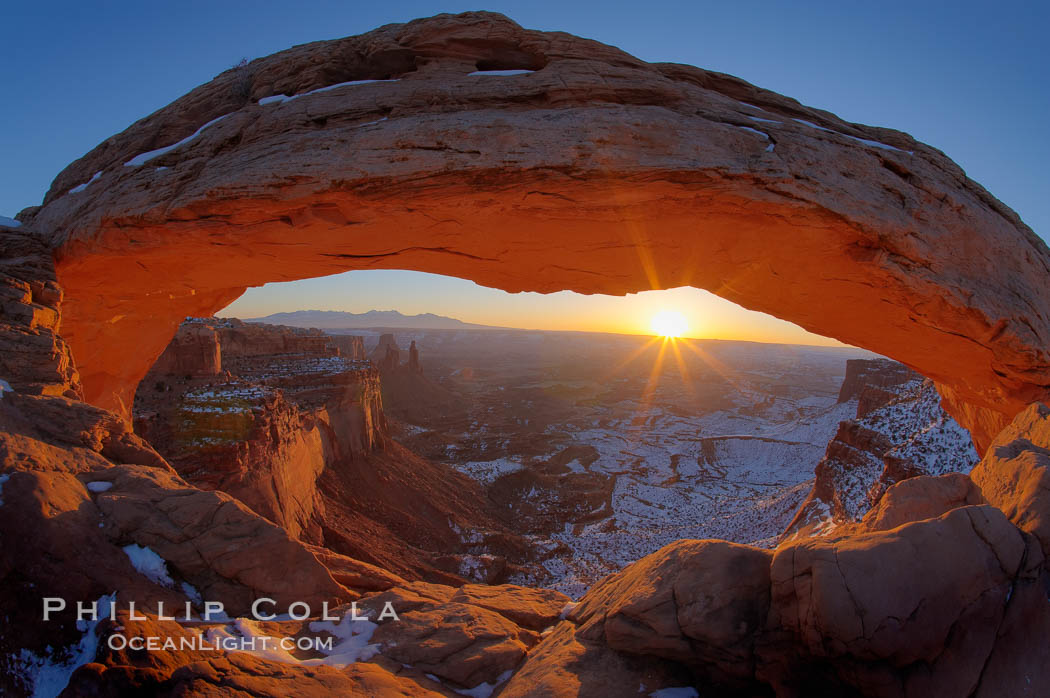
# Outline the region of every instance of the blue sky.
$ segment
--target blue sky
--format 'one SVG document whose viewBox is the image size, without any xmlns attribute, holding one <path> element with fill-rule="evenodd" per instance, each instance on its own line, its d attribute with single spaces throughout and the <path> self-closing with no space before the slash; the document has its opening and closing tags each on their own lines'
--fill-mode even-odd
<svg viewBox="0 0 1050 698">
<path fill-rule="evenodd" d="M 1050 112 L 1050 2 L 747 2 L 562 2 L 487 2 L 483 8 L 502 12 L 529 28 L 566 31 L 613 44 L 646 60 L 683 62 L 729 73 L 856 121 L 900 129 L 946 152 L 974 178 L 1016 211 L 1044 240 L 1050 233 L 1050 140 L 1045 132 Z M 156 2 L 5 2 L 0 14 L 4 37 L 0 49 L 3 96 L 0 111 L 0 215 L 11 216 L 23 207 L 39 203 L 55 174 L 106 138 L 236 63 L 309 41 L 361 33 L 380 25 L 433 14 L 480 8 L 475 2 Z M 452 314 L 478 322 L 478 309 L 499 313 L 501 302 L 511 318 L 533 294 L 515 298 L 462 281 L 399 272 L 370 272 L 367 298 L 360 297 L 366 277 L 355 271 L 344 278 L 249 292 L 233 309 L 245 316 L 267 309 L 287 311 L 289 305 L 367 310 L 363 305 Z M 560 294 L 538 302 L 535 322 L 585 325 L 594 313 L 618 312 L 616 302 L 573 299 L 574 294 Z M 675 303 L 697 304 L 697 316 L 730 310 L 701 292 L 680 292 Z M 753 314 L 739 314 L 770 327 L 788 328 Z"/>
</svg>

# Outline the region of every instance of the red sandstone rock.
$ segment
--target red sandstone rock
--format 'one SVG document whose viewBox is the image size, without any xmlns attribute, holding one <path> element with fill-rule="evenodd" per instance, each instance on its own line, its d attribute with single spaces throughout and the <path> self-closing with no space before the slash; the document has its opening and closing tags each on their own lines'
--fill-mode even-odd
<svg viewBox="0 0 1050 698">
<path fill-rule="evenodd" d="M 452 681 L 463 687 L 472 688 L 481 683 L 495 684 L 505 672 L 512 671 L 525 657 L 529 648 L 538 642 L 538 634 L 519 627 L 498 614 L 476 606 L 452 602 L 431 608 L 415 610 L 400 614 L 400 622 L 382 623 L 371 639 L 380 645 L 383 654 L 395 660 Z"/>
<path fill-rule="evenodd" d="M 214 411 L 196 411 L 194 402 L 179 403 L 179 397 L 166 393 L 159 398 L 173 408 L 136 421 L 136 429 L 158 445 L 181 475 L 198 487 L 223 491 L 237 498 L 255 511 L 285 528 L 292 536 L 315 541 L 321 535 L 314 516 L 324 509 L 315 482 L 326 466 L 326 438 L 317 419 L 288 402 L 280 392 L 261 395 L 258 407 L 233 405 Z M 211 391 L 222 396 L 222 388 Z"/>
<path fill-rule="evenodd" d="M 502 585 L 484 585 L 468 584 L 461 587 L 450 597 L 451 601 L 469 604 L 493 611 L 507 618 L 521 627 L 537 631 L 541 631 L 555 624 L 563 610 L 570 601 L 569 597 L 555 590 L 531 588 L 508 584 Z"/>
<path fill-rule="evenodd" d="M 301 600 L 319 607 L 322 602 L 345 599 L 350 596 L 313 554 L 281 528 L 255 514 L 234 499 L 222 493 L 201 491 L 187 485 L 175 476 L 158 470 L 132 466 L 119 466 L 112 471 L 91 475 L 114 484 L 112 488 L 97 495 L 95 502 L 101 515 L 105 534 L 117 544 L 134 543 L 151 548 L 207 599 L 223 600 L 231 615 L 247 613 L 251 602 L 260 595 L 275 599 L 281 605 Z"/>
<path fill-rule="evenodd" d="M 692 686 L 692 675 L 683 667 L 651 657 L 644 658 L 621 654 L 600 643 L 588 641 L 577 633 L 573 622 L 563 621 L 536 646 L 530 652 L 526 660 L 498 695 L 502 698 L 547 698 L 553 696 L 573 696 L 579 698 L 609 698 L 615 696 L 648 695 L 663 688 Z"/>
<path fill-rule="evenodd" d="M 643 559 L 592 588 L 567 618 L 578 627 L 559 628 L 559 654 L 575 642 L 655 658 L 692 669 L 701 693 L 734 690 L 746 695 L 802 696 L 813 695 L 912 696 L 995 695 L 995 690 L 1010 686 L 1027 693 L 1050 677 L 1042 634 L 1050 621 L 1050 604 L 1045 597 L 1043 555 L 1036 538 L 1019 532 L 998 509 L 988 506 L 962 506 L 937 517 L 883 531 L 853 534 L 836 539 L 811 539 L 779 547 L 770 560 L 769 552 L 718 541 L 679 541 Z M 572 659 L 560 657 L 552 668 L 528 662 L 508 686 L 509 695 L 533 695 L 520 680 L 546 681 L 547 687 L 573 681 Z M 549 636 L 533 653 L 551 652 Z M 1019 617 L 1031 613 L 1030 626 Z M 917 487 L 903 482 L 898 488 Z"/>
<path fill-rule="evenodd" d="M 890 530 L 904 524 L 938 517 L 958 507 L 986 504 L 979 487 L 967 476 L 957 472 L 938 476 L 919 476 L 906 479 L 891 486 L 873 508 L 863 518 L 859 528 L 870 531 Z"/>
<path fill-rule="evenodd" d="M 185 324 L 180 326 L 174 337 L 151 369 L 151 373 L 162 375 L 197 376 L 210 376 L 220 374 L 222 367 L 222 358 L 219 337 L 213 328 L 203 324 Z M 147 383 L 150 382 L 147 374 Z"/>
<path fill-rule="evenodd" d="M 406 580 L 394 574 L 376 566 L 336 553 L 326 548 L 312 545 L 306 546 L 329 571 L 335 580 L 347 588 L 359 591 L 384 591 L 396 586 L 406 584 Z"/>
<path fill-rule="evenodd" d="M 980 451 L 1024 405 L 1046 396 L 1050 378 L 1047 246 L 1018 218 L 941 153 L 896 130 L 854 124 L 732 77 L 688 66 L 645 63 L 617 49 L 563 34 L 524 30 L 501 15 L 467 12 L 383 27 L 363 36 L 301 45 L 221 75 L 110 139 L 60 173 L 40 209 L 24 213 L 25 226 L 55 239 L 59 280 L 67 290 L 65 335 L 77 355 L 88 401 L 127 412 L 135 386 L 184 316 L 214 313 L 251 285 L 362 268 L 402 268 L 452 275 L 511 291 L 619 293 L 693 285 L 848 343 L 894 357 L 943 385 L 948 410 L 971 430 Z M 137 156 L 178 142 L 218 117 L 225 117 L 182 146 L 136 167 Z M 65 194 L 98 172 L 102 173 L 90 196 Z M 534 70 L 522 76 L 471 75 L 496 68 Z M 367 79 L 393 80 L 310 93 L 318 88 Z M 293 94 L 292 102 L 258 104 L 258 99 Z"/>
<path fill-rule="evenodd" d="M 353 360 L 363 360 L 367 358 L 364 348 L 363 337 L 359 336 L 343 335 L 338 335 L 332 334 L 328 338 L 333 347 L 339 348 L 340 356 Z"/>
<path fill-rule="evenodd" d="M 401 367 L 400 355 L 400 351 L 393 334 L 382 334 L 378 344 L 370 355 L 371 360 L 379 369 L 383 373 L 389 373 L 397 370 Z"/>
<path fill-rule="evenodd" d="M 784 538 L 814 534 L 827 535 L 836 531 L 837 527 L 859 521 L 873 505 L 878 503 L 888 487 L 912 477 L 957 472 L 968 473 L 976 462 L 968 435 L 942 410 L 940 397 L 931 381 L 923 381 L 915 374 L 884 361 L 862 363 L 859 368 L 877 368 L 863 375 L 854 363 L 854 375 L 847 375 L 841 395 L 850 395 L 857 400 L 857 419 L 842 422 L 816 469 L 813 488 L 784 532 Z M 906 382 L 894 385 L 894 381 L 904 378 Z"/>
<path fill-rule="evenodd" d="M 628 291 L 690 282 L 812 328 L 896 356 L 940 381 L 946 401 L 983 446 L 1028 401 L 1046 395 L 1046 249 L 1017 218 L 937 152 L 898 133 L 853 125 L 734 79 L 688 67 L 645 64 L 615 50 L 561 35 L 527 32 L 499 17 L 473 14 L 386 27 L 367 37 L 306 45 L 256 63 L 251 76 L 259 92 L 300 92 L 344 79 L 416 74 L 397 83 L 340 88 L 277 106 L 243 103 L 243 74 L 228 73 L 114 138 L 60 175 L 43 209 L 24 213 L 27 227 L 47 235 L 63 230 L 57 253 L 69 296 L 61 311 L 93 402 L 126 408 L 135 384 L 183 315 L 211 312 L 252 283 L 362 266 L 400 266 L 456 274 L 512 290 Z M 176 570 L 236 605 L 257 588 L 286 596 L 347 594 L 306 548 L 229 498 L 186 486 L 162 464 L 110 466 L 107 441 L 134 462 L 151 451 L 104 425 L 120 421 L 53 394 L 77 395 L 76 369 L 58 333 L 59 290 L 31 234 L 4 251 L 5 267 L 19 270 L 2 281 L 3 341 L 22 354 L 4 364 L 26 396 L 0 399 L 4 506 L 0 507 L 0 592 L 5 598 L 52 593 L 91 599 L 119 585 L 154 602 L 183 595 L 143 579 L 115 544 L 133 540 L 162 546 Z M 862 691 L 871 695 L 1015 695 L 1047 685 L 1049 617 L 1042 549 L 992 506 L 965 506 L 924 521 L 859 535 L 782 546 L 772 558 L 770 590 L 759 584 L 723 592 L 750 609 L 768 593 L 770 612 L 754 642 L 755 678 L 786 695 Z M 410 692 L 435 690 L 375 663 L 340 672 L 274 664 L 251 656 L 232 654 L 178 667 L 167 680 L 155 667 L 88 665 L 77 675 L 86 683 L 115 674 L 109 689 L 167 686 L 177 694 L 238 692 L 261 695 Z M 565 621 L 534 649 L 503 695 L 611 695 L 671 660 L 624 657 Z M 1045 543 L 1044 407 L 1024 413 L 976 475 L 986 496 Z M 460 669 L 444 661 L 463 646 L 479 645 L 507 664 L 530 636 L 500 614 L 450 600 L 456 590 L 417 584 L 397 593 L 418 598 L 416 631 L 426 633 L 426 617 L 459 619 L 429 657 L 467 681 L 479 679 L 479 661 Z M 628 619 L 652 619 L 651 632 L 668 628 L 664 603 L 666 585 L 643 579 L 598 603 L 590 619 L 609 638 L 603 607 L 614 607 L 612 641 L 633 635 Z M 0 631 L 0 656 L 77 639 L 69 618 L 46 636 L 26 636 L 37 610 L 14 608 Z M 163 159 L 177 185 L 149 167 L 122 169 L 122 162 L 144 150 L 173 142 L 229 109 L 238 112 Z M 350 135 L 356 158 L 274 161 L 300 140 L 336 144 Z M 712 598 L 693 631 L 735 642 L 751 631 L 733 629 Z M 73 201 L 61 194 L 99 169 L 107 185 L 96 198 Z M 543 68 L 505 81 L 466 74 L 474 68 Z M 684 563 L 669 567 L 665 581 L 690 568 L 725 584 L 725 571 Z M 749 115 L 773 120 L 765 138 L 740 129 Z M 682 649 L 669 633 L 650 632 L 655 652 Z M 209 254 L 214 238 L 224 239 L 239 264 Z M 114 489 L 94 494 L 84 483 L 111 476 Z M 624 221 L 647 222 L 644 235 L 620 234 Z M 285 227 L 310 243 L 289 251 Z M 347 62 L 315 60 L 349 47 Z M 34 249 L 28 266 L 18 255 L 23 244 Z M 580 123 L 589 130 L 582 148 L 574 133 Z M 62 435 L 63 414 L 80 430 Z M 896 152 L 851 139 L 857 137 L 896 147 Z M 639 247 L 653 263 L 638 271 Z M 698 210 L 703 212 L 704 236 L 695 235 Z M 20 691 L 4 673 L 0 690 Z M 815 121 L 826 131 L 792 121 L 792 117 Z"/>
<path fill-rule="evenodd" d="M 996 437 L 984 458 L 971 473 L 971 477 L 991 504 L 1002 510 L 1019 528 L 1036 536 L 1041 543 L 1045 555 L 1050 559 L 1050 449 L 1050 409 L 1041 404 L 1033 404 L 1015 418 L 1011 424 Z"/>
<path fill-rule="evenodd" d="M 754 642 L 764 628 L 769 606 L 771 554 L 767 551 L 721 541 L 682 541 L 669 545 L 592 587 L 568 617 L 581 625 L 578 635 L 625 653 L 658 657 L 681 663 L 693 670 L 703 685 L 743 688 L 753 683 L 755 669 Z"/>
<path fill-rule="evenodd" d="M 1011 605 L 1013 589 L 1036 584 L 1043 557 L 1037 546 L 1018 532 L 996 508 L 970 506 L 952 510 L 939 518 L 910 524 L 888 531 L 851 536 L 831 543 L 813 539 L 777 548 L 771 567 L 772 593 L 767 636 L 758 641 L 758 676 L 774 685 L 778 695 L 804 695 L 819 686 L 875 696 L 966 695 L 991 687 L 982 684 L 982 669 L 1000 642 L 1015 647 L 1016 637 L 1006 643 L 997 631 Z M 1045 672 L 1036 662 L 1043 648 L 1029 647 L 1017 662 L 1035 676 Z"/>
<path fill-rule="evenodd" d="M 846 361 L 846 373 L 839 393 L 838 402 L 843 403 L 855 398 L 859 399 L 866 390 L 882 388 L 893 388 L 922 377 L 900 363 L 881 359 L 868 360 L 862 359 L 852 359 Z M 881 405 L 863 407 L 858 406 L 858 417 L 862 417 L 877 406 Z"/>
<path fill-rule="evenodd" d="M 407 366 L 408 370 L 414 373 L 422 373 L 422 369 L 419 362 L 419 353 L 414 340 L 410 343 L 409 352 L 409 358 Z"/>
<path fill-rule="evenodd" d="M 197 320 L 215 328 L 226 356 L 230 359 L 240 359 L 253 356 L 283 354 L 299 354 L 311 356 L 334 356 L 338 354 L 332 344 L 330 336 L 319 330 L 261 323 L 245 322 L 235 318 L 205 318 Z"/>
<path fill-rule="evenodd" d="M 378 371 L 367 361 L 346 358 L 317 331 L 241 322 L 235 319 L 197 319 L 184 323 L 172 345 L 176 357 L 185 337 L 201 326 L 215 328 L 224 357 L 225 377 L 221 380 L 172 378 L 153 369 L 136 395 L 136 429 L 156 444 L 183 477 L 199 487 L 227 492 L 303 541 L 330 547 L 334 553 L 414 579 L 422 578 L 456 584 L 471 581 L 500 582 L 526 564 L 529 548 L 497 521 L 476 483 L 446 467 L 422 459 L 389 441 L 380 393 L 415 396 L 415 404 L 427 404 L 428 379 L 401 366 L 385 375 L 382 390 Z M 473 531 L 469 540 L 456 531 Z M 366 589 L 376 581 L 362 578 Z"/>
<path fill-rule="evenodd" d="M 46 242 L 19 229 L 0 226 L 0 378 L 16 391 L 31 394 L 62 395 L 73 398 L 81 396 L 80 378 L 67 345 L 59 336 L 60 322 L 60 309 L 63 293 L 56 281 L 51 255 Z"/>
<path fill-rule="evenodd" d="M 366 362 L 345 359 L 320 331 L 210 318 L 185 321 L 136 395 L 136 429 L 161 449 L 183 477 L 200 487 L 225 491 L 303 540 L 321 542 L 325 502 L 316 483 L 324 469 L 350 459 L 363 458 L 387 442 L 378 375 Z M 213 346 L 225 372 L 223 380 L 192 380 L 199 359 L 202 336 Z"/>
</svg>

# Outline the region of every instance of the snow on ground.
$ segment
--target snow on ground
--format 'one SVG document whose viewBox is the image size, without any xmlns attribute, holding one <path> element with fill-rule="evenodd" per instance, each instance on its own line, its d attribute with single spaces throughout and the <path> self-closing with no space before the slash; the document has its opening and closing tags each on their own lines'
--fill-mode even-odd
<svg viewBox="0 0 1050 698">
<path fill-rule="evenodd" d="M 452 464 L 454 468 L 481 483 L 486 485 L 490 484 L 503 475 L 521 470 L 523 466 L 519 459 L 509 458 L 502 458 L 489 461 L 478 461 Z"/>
<path fill-rule="evenodd" d="M 769 137 L 766 133 L 754 128 L 743 126 L 737 126 L 736 128 L 750 132 L 756 134 L 760 136 L 765 140 L 769 140 Z"/>
<path fill-rule="evenodd" d="M 814 123 L 809 121 L 796 118 L 791 119 L 800 124 L 808 126 L 812 128 L 831 133 L 837 133 L 836 131 L 818 125 Z"/>
<path fill-rule="evenodd" d="M 130 544 L 122 548 L 137 571 L 158 585 L 169 587 L 173 587 L 174 583 L 168 572 L 165 561 L 149 547 L 141 547 L 136 544 Z"/>
<path fill-rule="evenodd" d="M 609 411 L 621 417 L 587 421 L 586 428 L 568 429 L 577 445 L 591 445 L 600 455 L 588 468 L 615 478 L 611 516 L 598 522 L 577 526 L 569 525 L 549 538 L 566 546 L 573 552 L 543 561 L 552 579 L 543 583 L 576 598 L 606 573 L 614 572 L 676 540 L 716 538 L 771 547 L 804 500 L 812 484 L 813 470 L 841 421 L 855 415 L 856 402 L 837 404 L 832 396 L 770 402 L 761 417 L 730 409 L 688 419 L 658 406 L 647 407 L 628 399 Z"/>
<path fill-rule="evenodd" d="M 84 634 L 79 642 L 69 647 L 49 651 L 46 656 L 39 656 L 24 648 L 14 659 L 13 672 L 21 677 L 29 689 L 29 694 L 35 698 L 53 698 L 59 695 L 66 687 L 75 669 L 89 662 L 94 661 L 98 644 L 95 628 L 104 616 L 100 613 L 98 621 L 77 621 L 77 630 Z M 96 608 L 106 608 L 117 599 L 115 593 L 103 596 L 98 600 Z"/>
<path fill-rule="evenodd" d="M 941 408 L 941 399 L 932 382 L 927 380 L 915 382 L 902 392 L 902 397 L 893 403 L 868 415 L 860 421 L 862 425 L 890 436 L 908 434 L 907 438 L 893 448 L 889 453 L 916 463 L 925 474 L 939 475 L 951 472 L 969 473 L 979 460 L 973 448 L 970 434 Z"/>
<path fill-rule="evenodd" d="M 856 137 L 826 128 L 809 121 L 796 118 L 792 120 L 800 124 L 808 126 L 812 128 L 842 136 L 870 147 L 874 147 L 879 149 L 899 152 L 911 155 L 914 151 L 908 151 L 880 142 Z M 749 117 L 754 119 L 756 117 Z"/>
<path fill-rule="evenodd" d="M 649 694 L 650 698 L 699 698 L 699 694 L 694 687 L 671 687 L 655 691 Z"/>
<path fill-rule="evenodd" d="M 882 494 L 882 489 L 894 483 L 882 477 L 888 460 L 896 458 L 913 465 L 918 473 L 937 476 L 952 472 L 969 473 L 978 461 L 969 433 L 961 427 L 941 408 L 939 396 L 931 380 L 916 379 L 894 389 L 898 396 L 890 403 L 856 420 L 857 426 L 883 434 L 892 446 L 886 454 L 875 454 L 859 449 L 850 449 L 848 463 L 830 455 L 820 462 L 825 476 L 834 482 L 834 502 L 813 500 L 803 519 L 816 527 L 809 532 L 815 535 L 833 534 L 839 524 L 860 520 Z"/>
<path fill-rule="evenodd" d="M 366 661 L 379 653 L 379 645 L 369 643 L 378 625 L 374 622 L 354 617 L 353 611 L 349 611 L 338 621 L 311 621 L 308 627 L 312 633 L 328 633 L 334 637 L 331 647 L 315 643 L 314 648 L 326 656 L 300 660 L 281 646 L 274 636 L 268 634 L 257 621 L 246 618 L 235 618 L 225 626 L 208 628 L 203 637 L 208 644 L 220 646 L 227 651 L 250 654 L 267 660 L 304 666 L 328 665 L 337 668 L 342 668 L 359 661 Z"/>
<path fill-rule="evenodd" d="M 471 689 L 461 689 L 453 688 L 452 690 L 456 693 L 474 698 L 491 698 L 496 688 L 507 681 L 513 675 L 513 670 L 507 670 L 497 677 L 496 681 L 492 684 L 483 682 Z"/>
<path fill-rule="evenodd" d="M 195 607 L 202 607 L 204 602 L 202 597 L 198 590 L 192 585 L 186 582 L 182 582 L 180 587 L 182 591 L 192 603 Z"/>
<path fill-rule="evenodd" d="M 338 623 L 331 621 L 315 621 L 310 623 L 309 627 L 312 632 L 326 631 L 340 640 L 328 653 L 326 658 L 319 660 L 305 660 L 303 664 L 326 664 L 341 668 L 355 662 L 369 659 L 379 652 L 379 645 L 368 644 L 378 625 L 370 621 L 353 619 L 352 613 L 347 613 Z"/>
<path fill-rule="evenodd" d="M 775 124 L 782 125 L 781 121 L 774 120 L 762 118 L 751 115 L 745 115 L 749 118 L 757 122 Z"/>
</svg>

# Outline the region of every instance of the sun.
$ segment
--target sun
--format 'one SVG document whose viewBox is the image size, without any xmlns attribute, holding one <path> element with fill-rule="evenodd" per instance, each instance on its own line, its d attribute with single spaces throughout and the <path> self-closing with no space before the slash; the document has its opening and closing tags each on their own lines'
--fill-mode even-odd
<svg viewBox="0 0 1050 698">
<path fill-rule="evenodd" d="M 651 322 L 651 327 L 654 334 L 668 338 L 678 338 L 682 336 L 688 328 L 688 324 L 685 317 L 682 313 L 671 310 L 663 310 L 654 315 Z"/>
</svg>

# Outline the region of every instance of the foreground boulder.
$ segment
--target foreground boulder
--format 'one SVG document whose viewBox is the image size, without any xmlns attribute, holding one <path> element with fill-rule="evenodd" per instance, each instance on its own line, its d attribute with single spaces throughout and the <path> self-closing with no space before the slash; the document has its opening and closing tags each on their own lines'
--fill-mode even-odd
<svg viewBox="0 0 1050 698">
<path fill-rule="evenodd" d="M 1035 403 L 1022 412 L 994 441 L 985 457 L 970 475 L 989 502 L 1000 508 L 1020 528 L 1031 533 L 1040 541 L 1045 555 L 1050 556 L 1050 409 L 1046 405 Z"/>
<path fill-rule="evenodd" d="M 745 695 L 977 696 L 1032 695 L 1050 680 L 1048 637 L 1050 606 L 1044 590 L 1044 558 L 1037 539 L 1019 530 L 995 507 L 966 505 L 918 522 L 830 539 L 811 539 L 779 547 L 774 553 L 719 541 L 678 541 L 597 584 L 567 617 L 576 627 L 561 627 L 557 639 L 545 638 L 536 653 L 584 643 L 635 656 L 651 657 L 689 671 L 699 691 Z M 582 693 L 600 694 L 605 684 L 582 667 L 576 672 L 562 665 L 550 685 L 579 686 Z M 522 670 L 544 676 L 531 659 Z M 515 679 L 507 689 L 518 686 L 521 695 L 532 695 Z"/>
<path fill-rule="evenodd" d="M 616 696 L 643 696 L 662 689 L 688 687 L 694 683 L 689 671 L 682 665 L 652 657 L 642 657 L 616 652 L 603 643 L 588 640 L 576 631 L 577 626 L 573 622 L 563 621 L 544 637 L 498 695 L 502 698 L 546 698 L 550 697 L 605 698 Z"/>
<path fill-rule="evenodd" d="M 753 681 L 755 670 L 754 642 L 765 622 L 769 607 L 771 553 L 764 550 L 722 541 L 679 541 L 641 560 L 593 587 L 568 617 L 580 624 L 579 637 L 600 642 L 623 653 L 655 656 L 679 662 L 693 670 L 702 684 L 723 685 Z"/>
<path fill-rule="evenodd" d="M 968 506 L 951 511 L 943 516 L 890 530 L 846 537 L 832 542 L 810 540 L 777 549 L 771 567 L 772 594 L 768 624 L 758 652 L 761 658 L 757 675 L 773 684 L 779 695 L 804 695 L 834 686 L 872 696 L 969 695 L 996 695 L 1000 687 L 982 683 L 982 670 L 1001 642 L 1012 648 L 1022 644 L 1019 637 L 1001 636 L 1001 626 L 1017 593 L 1038 591 L 1043 558 L 1037 542 L 1021 533 L 996 508 Z M 1038 663 L 1042 648 L 1033 647 L 1022 650 L 1029 675 L 1041 675 L 1048 669 Z M 1038 613 L 1050 613 L 1045 598 Z"/>
<path fill-rule="evenodd" d="M 880 531 L 889 530 L 905 524 L 938 517 L 956 508 L 987 503 L 980 490 L 971 478 L 959 473 L 951 473 L 939 476 L 918 476 L 901 481 L 888 489 L 875 507 L 866 514 L 859 527 L 848 527 L 842 531 Z"/>
</svg>

